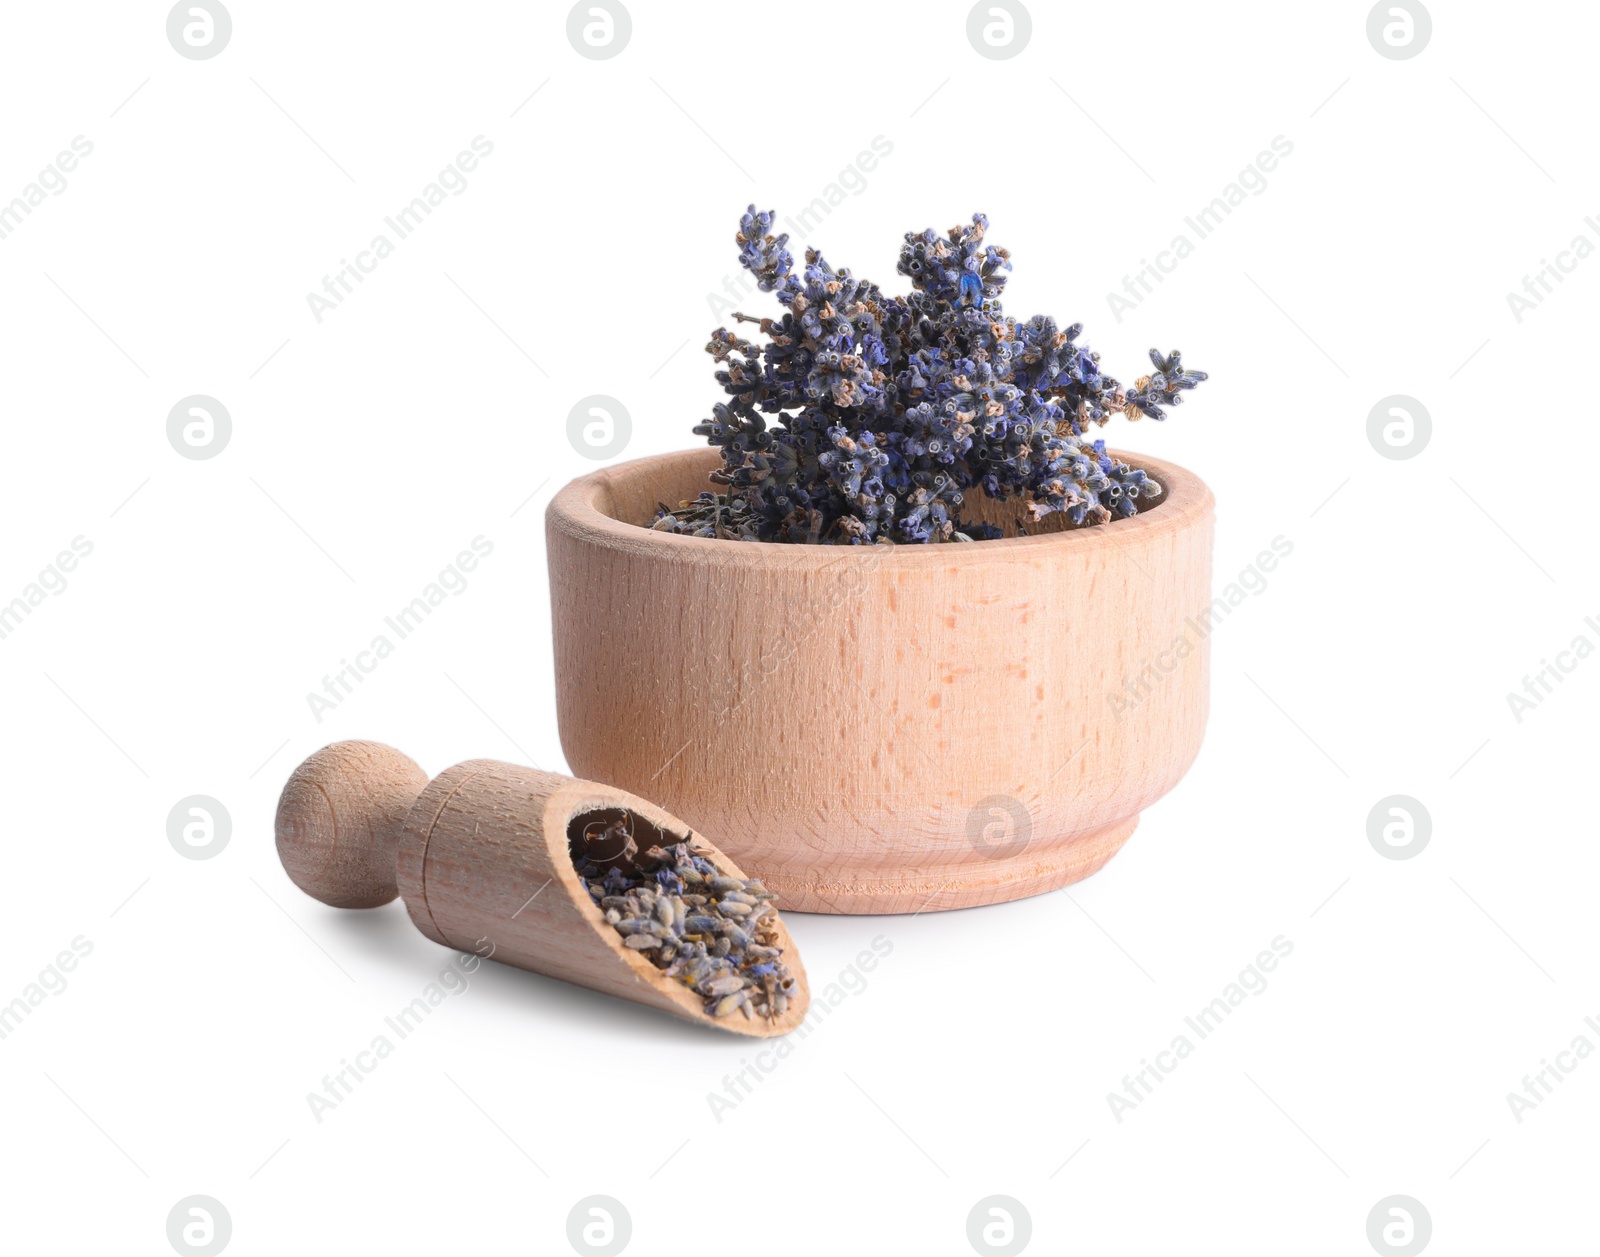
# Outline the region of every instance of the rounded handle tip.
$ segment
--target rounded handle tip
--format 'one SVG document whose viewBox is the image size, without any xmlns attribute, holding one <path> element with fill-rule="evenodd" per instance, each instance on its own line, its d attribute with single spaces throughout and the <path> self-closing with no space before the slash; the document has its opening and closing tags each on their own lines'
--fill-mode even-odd
<svg viewBox="0 0 1600 1257">
<path fill-rule="evenodd" d="M 309 895 L 334 907 L 375 908 L 397 897 L 396 855 L 407 811 L 429 781 L 427 774 L 405 754 L 383 744 L 348 740 L 326 746 L 309 757 L 291 775 L 280 796 L 275 821 L 276 844 L 280 859 L 291 880 Z"/>
</svg>

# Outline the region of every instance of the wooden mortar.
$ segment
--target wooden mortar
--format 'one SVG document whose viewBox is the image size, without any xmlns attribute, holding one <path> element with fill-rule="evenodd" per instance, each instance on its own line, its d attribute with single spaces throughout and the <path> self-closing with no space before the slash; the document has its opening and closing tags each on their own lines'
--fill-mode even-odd
<svg viewBox="0 0 1600 1257">
<path fill-rule="evenodd" d="M 1210 583 L 1214 499 L 1203 481 L 1181 467 L 1139 455 L 1112 454 L 1147 471 L 1165 490 L 1130 519 L 1070 530 L 1058 513 L 1019 537 L 971 543 L 855 547 L 767 544 L 666 534 L 646 528 L 659 501 L 673 506 L 707 488 L 719 454 L 709 449 L 655 456 L 603 469 L 569 483 L 551 502 L 546 521 L 560 736 L 572 771 L 653 797 L 722 842 L 794 912 L 911 913 L 999 902 L 1062 887 L 1099 869 L 1132 833 L 1142 810 L 1175 786 L 1197 754 L 1207 717 L 1209 633 L 1216 617 Z M 1014 524 L 1024 508 L 970 492 L 964 511 L 989 523 Z"/>
<path fill-rule="evenodd" d="M 432 940 L 466 954 L 478 954 L 738 1034 L 767 1037 L 784 1034 L 802 1023 L 810 998 L 803 966 L 781 918 L 774 922 L 785 965 L 795 980 L 785 1014 L 771 1020 L 736 1013 L 715 1019 L 704 1011 L 705 1000 L 629 948 L 597 908 L 573 867 L 569 846 L 575 822 L 627 814 L 640 850 L 683 842 L 729 877 L 746 875 L 705 837 L 644 799 L 614 788 L 531 768 L 482 759 L 457 764 L 432 780 L 404 754 L 380 743 L 351 740 L 324 747 L 294 770 L 279 799 L 275 826 L 277 849 L 289 878 L 309 895 L 338 908 L 375 908 L 401 895 L 414 925 Z"/>
</svg>

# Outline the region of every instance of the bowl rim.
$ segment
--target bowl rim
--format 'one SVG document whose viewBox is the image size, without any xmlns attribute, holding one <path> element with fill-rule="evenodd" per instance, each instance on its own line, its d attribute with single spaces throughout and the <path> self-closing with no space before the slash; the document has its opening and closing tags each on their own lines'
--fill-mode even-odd
<svg viewBox="0 0 1600 1257">
<path fill-rule="evenodd" d="M 656 531 L 644 525 L 624 522 L 600 509 L 596 500 L 619 479 L 639 474 L 648 467 L 701 463 L 708 474 L 720 461 L 716 450 L 706 447 L 650 455 L 609 466 L 573 479 L 554 496 L 545 512 L 547 532 L 558 531 L 585 543 L 619 551 L 654 553 L 667 563 L 706 561 L 721 563 L 736 558 L 746 562 L 809 569 L 833 567 L 851 556 L 904 566 L 919 564 L 978 564 L 1021 556 L 1034 557 L 1041 547 L 1119 547 L 1130 541 L 1145 542 L 1186 528 L 1213 515 L 1215 502 L 1210 489 L 1201 478 L 1180 465 L 1141 454 L 1107 448 L 1110 457 L 1145 471 L 1166 490 L 1156 505 L 1133 516 L 1104 524 L 1029 536 L 963 543 L 864 545 L 803 545 L 700 537 Z"/>
</svg>

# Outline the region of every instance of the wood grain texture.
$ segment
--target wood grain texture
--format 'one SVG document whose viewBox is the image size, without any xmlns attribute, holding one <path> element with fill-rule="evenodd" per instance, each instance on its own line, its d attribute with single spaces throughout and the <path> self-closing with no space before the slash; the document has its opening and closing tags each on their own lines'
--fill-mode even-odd
<svg viewBox="0 0 1600 1257">
<path fill-rule="evenodd" d="M 570 858 L 568 827 L 576 818 L 619 808 L 631 814 L 650 841 L 686 842 L 728 876 L 744 878 L 746 874 L 711 842 L 653 804 L 618 789 L 525 767 L 480 759 L 459 764 L 429 782 L 421 772 L 405 813 L 393 817 L 391 786 L 412 762 L 395 750 L 375 743 L 340 743 L 317 752 L 293 774 L 278 807 L 278 844 L 287 872 L 304 889 L 329 903 L 365 888 L 369 869 L 354 863 L 317 863 L 322 836 L 331 825 L 347 835 L 371 835 L 372 849 L 391 853 L 387 902 L 397 886 L 412 920 L 426 936 L 446 946 L 574 983 L 736 1034 L 763 1037 L 784 1034 L 801 1024 L 810 1000 L 804 967 L 781 917 L 774 924 L 785 963 L 796 982 L 785 1014 L 772 1020 L 706 1016 L 702 999 L 626 946 L 584 889 Z"/>
<path fill-rule="evenodd" d="M 644 528 L 658 501 L 673 504 L 704 490 L 717 453 L 696 449 L 612 466 L 567 485 L 547 510 L 558 710 L 563 749 L 574 772 L 652 798 L 709 836 L 780 894 L 788 911 L 915 912 L 998 902 L 1063 886 L 1098 869 L 1130 834 L 1140 812 L 1175 786 L 1198 752 L 1207 716 L 1213 497 L 1200 479 L 1171 463 L 1116 453 L 1163 484 L 1164 495 L 1131 520 L 977 544 L 847 548 L 748 543 L 667 535 Z M 994 523 L 1020 508 L 980 499 L 981 514 Z"/>
</svg>

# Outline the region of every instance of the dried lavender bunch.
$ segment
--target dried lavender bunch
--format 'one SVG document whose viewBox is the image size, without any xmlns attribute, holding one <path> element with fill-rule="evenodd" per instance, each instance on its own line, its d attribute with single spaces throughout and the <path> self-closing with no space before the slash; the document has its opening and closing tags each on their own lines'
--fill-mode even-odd
<svg viewBox="0 0 1600 1257">
<path fill-rule="evenodd" d="M 1136 514 L 1138 499 L 1158 496 L 1162 488 L 1142 471 L 1114 461 L 1088 431 L 1116 414 L 1158 419 L 1207 375 L 1183 367 L 1179 353 L 1149 352 L 1155 371 L 1127 388 L 1099 370 L 1099 355 L 1078 342 L 1081 323 L 1062 329 L 1047 315 L 1021 322 L 1003 313 L 1000 299 L 1011 265 L 1008 251 L 984 242 L 989 221 L 981 214 L 941 238 L 932 230 L 906 234 L 897 269 L 912 280 L 913 292 L 893 298 L 807 249 L 803 272 L 795 275 L 786 235 L 771 235 L 775 214 L 749 208 L 737 233 L 741 264 L 786 308 L 777 320 L 735 313 L 736 321 L 758 326 L 764 346 L 718 327 L 707 346 L 728 397 L 694 431 L 721 451 L 723 464 L 711 478 L 725 489 L 658 512 L 653 528 L 702 536 L 803 543 L 937 542 L 1001 536 L 993 526 L 962 523 L 964 496 L 975 487 L 994 499 L 1023 498 L 1032 522 L 1062 512 L 1073 527 Z"/>
<path fill-rule="evenodd" d="M 776 1018 L 787 1010 L 794 980 L 781 960 L 772 895 L 758 880 L 724 876 L 709 861 L 682 843 L 639 850 L 623 820 L 587 826 L 580 838 L 586 850 L 621 852 L 603 861 L 578 852 L 573 864 L 585 888 L 610 924 L 624 937 L 624 945 L 645 955 L 657 967 L 706 999 L 706 1014 L 720 1018 L 740 1011 L 746 1018 Z"/>
</svg>

